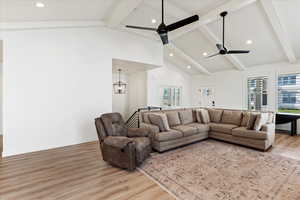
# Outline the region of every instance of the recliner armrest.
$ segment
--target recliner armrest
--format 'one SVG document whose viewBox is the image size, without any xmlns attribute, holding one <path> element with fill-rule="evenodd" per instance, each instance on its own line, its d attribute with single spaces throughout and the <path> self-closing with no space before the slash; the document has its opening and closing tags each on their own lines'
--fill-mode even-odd
<svg viewBox="0 0 300 200">
<path fill-rule="evenodd" d="M 127 136 L 130 137 L 148 137 L 149 133 L 149 129 L 145 128 L 128 128 L 128 131 Z"/>
<path fill-rule="evenodd" d="M 149 133 L 148 136 L 151 140 L 152 142 L 154 139 L 156 134 L 160 132 L 159 128 L 158 126 L 146 123 L 142 123 L 139 125 L 143 128 L 144 128 L 148 129 Z"/>
<path fill-rule="evenodd" d="M 130 143 L 134 143 L 134 140 L 130 138 L 122 136 L 108 136 L 110 137 L 106 137 L 103 142 L 107 145 L 113 147 L 121 149 L 123 149 Z"/>
</svg>

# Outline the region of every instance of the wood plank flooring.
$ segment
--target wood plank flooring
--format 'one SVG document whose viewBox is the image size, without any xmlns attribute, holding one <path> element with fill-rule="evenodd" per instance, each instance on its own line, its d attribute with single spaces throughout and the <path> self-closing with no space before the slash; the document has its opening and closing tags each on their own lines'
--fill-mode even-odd
<svg viewBox="0 0 300 200">
<path fill-rule="evenodd" d="M 95 142 L 44 151 L 4 158 L 0 162 L 0 200 L 71 200 L 128 200 L 153 200 L 157 199 L 166 200 L 173 200 L 174 198 L 153 181 L 138 171 L 131 173 L 121 169 L 114 168 L 102 161 L 99 148 L 98 143 Z"/>
<path fill-rule="evenodd" d="M 146 176 L 137 171 L 132 173 L 122 170 L 114 168 L 102 161 L 98 143 L 95 142 L 44 151 L 4 158 L 0 162 L 0 200 L 95 200 L 170 200 L 174 198 Z M 276 134 L 276 145 L 269 152 L 297 159 L 300 159 L 300 136 L 294 137 L 282 134 Z"/>
</svg>

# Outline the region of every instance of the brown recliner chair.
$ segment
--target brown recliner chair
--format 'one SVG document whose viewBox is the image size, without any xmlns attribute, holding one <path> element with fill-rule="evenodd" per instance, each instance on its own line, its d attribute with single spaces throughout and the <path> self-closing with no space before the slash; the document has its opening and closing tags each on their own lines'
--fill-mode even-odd
<svg viewBox="0 0 300 200">
<path fill-rule="evenodd" d="M 148 137 L 148 129 L 140 128 L 129 128 L 126 126 L 121 114 L 117 113 L 108 113 L 103 115 L 99 118 L 95 119 L 95 123 L 100 144 L 100 148 L 103 156 L 103 160 L 109 163 L 114 166 L 127 169 L 131 171 L 141 164 L 150 154 L 151 150 L 152 151 L 150 141 Z"/>
</svg>

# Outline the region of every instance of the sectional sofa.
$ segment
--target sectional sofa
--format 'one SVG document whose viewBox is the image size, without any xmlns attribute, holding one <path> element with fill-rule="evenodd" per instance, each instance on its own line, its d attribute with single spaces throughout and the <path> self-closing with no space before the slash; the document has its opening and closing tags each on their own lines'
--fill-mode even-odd
<svg viewBox="0 0 300 200">
<path fill-rule="evenodd" d="M 275 137 L 275 114 L 272 112 L 253 112 L 238 110 L 219 109 L 197 108 L 188 108 L 186 109 L 169 110 L 140 112 L 141 127 L 148 128 L 150 131 L 150 136 L 153 150 L 154 149 L 161 152 L 184 145 L 211 138 L 250 147 L 260 150 L 265 151 L 271 147 L 274 143 Z M 157 119 L 157 115 L 162 118 Z"/>
</svg>

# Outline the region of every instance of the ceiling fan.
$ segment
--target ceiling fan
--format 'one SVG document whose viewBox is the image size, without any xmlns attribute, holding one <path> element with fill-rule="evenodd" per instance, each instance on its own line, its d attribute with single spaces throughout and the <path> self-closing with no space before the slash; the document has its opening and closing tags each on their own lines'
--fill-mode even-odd
<svg viewBox="0 0 300 200">
<path fill-rule="evenodd" d="M 164 0 L 162 0 L 162 21 L 158 28 L 154 28 L 135 26 L 128 25 L 125 27 L 129 28 L 145 30 L 152 31 L 156 31 L 159 35 L 164 45 L 169 43 L 168 38 L 168 32 L 175 30 L 199 20 L 199 16 L 197 15 L 192 16 L 174 23 L 169 25 L 166 25 L 164 22 Z"/>
<path fill-rule="evenodd" d="M 229 12 L 225 11 L 220 14 L 220 15 L 223 19 L 223 34 L 222 43 L 224 44 L 216 44 L 217 47 L 219 51 L 218 53 L 208 56 L 207 58 L 210 58 L 218 55 L 235 54 L 245 54 L 251 52 L 248 50 L 227 50 L 227 48 L 225 46 L 225 18 L 228 13 Z"/>
</svg>

